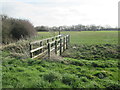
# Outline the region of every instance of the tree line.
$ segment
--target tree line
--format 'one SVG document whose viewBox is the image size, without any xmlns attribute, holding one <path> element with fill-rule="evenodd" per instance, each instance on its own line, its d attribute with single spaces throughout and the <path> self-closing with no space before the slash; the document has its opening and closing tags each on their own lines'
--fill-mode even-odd
<svg viewBox="0 0 120 90">
<path fill-rule="evenodd" d="M 77 24 L 79 25 L 65 26 L 57 26 L 59 27 L 55 26 L 51 27 L 45 26 L 36 26 L 35 28 L 38 32 L 42 31 L 40 32 L 45 31 L 61 31 L 59 30 L 64 31 L 115 31 L 120 30 L 120 29 L 116 28 L 118 27 L 114 28 L 113 28 L 109 26 L 104 27 L 102 26 L 91 25 L 87 25 Z"/>
</svg>

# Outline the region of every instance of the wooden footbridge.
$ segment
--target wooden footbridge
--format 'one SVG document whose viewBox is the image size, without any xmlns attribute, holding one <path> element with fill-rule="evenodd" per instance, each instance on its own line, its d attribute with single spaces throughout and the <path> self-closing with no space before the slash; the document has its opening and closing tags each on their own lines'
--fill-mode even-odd
<svg viewBox="0 0 120 90">
<path fill-rule="evenodd" d="M 45 56 L 49 56 L 47 57 L 50 58 L 51 54 L 54 53 L 57 55 L 61 55 L 62 53 L 63 52 L 67 49 L 70 41 L 70 35 L 59 35 L 54 37 L 53 37 L 37 41 L 36 41 L 29 43 L 30 51 L 30 58 L 40 58 Z"/>
</svg>

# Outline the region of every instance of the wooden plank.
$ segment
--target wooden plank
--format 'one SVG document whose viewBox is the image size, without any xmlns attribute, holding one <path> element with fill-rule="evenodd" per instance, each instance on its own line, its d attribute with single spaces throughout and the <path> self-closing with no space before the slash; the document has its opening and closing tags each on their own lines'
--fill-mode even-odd
<svg viewBox="0 0 120 90">
<path fill-rule="evenodd" d="M 57 47 L 60 47 L 60 44 L 58 44 Z"/>
<path fill-rule="evenodd" d="M 51 41 L 53 42 L 48 42 L 51 44 L 55 43 L 55 41 Z"/>
<path fill-rule="evenodd" d="M 35 41 L 30 43 L 31 44 L 40 43 L 38 42 L 44 41 L 50 39 L 57 37 L 60 37 L 60 35 L 53 37 L 40 40 Z"/>
<path fill-rule="evenodd" d="M 47 46 L 42 46 L 40 47 L 39 47 L 30 51 L 32 53 L 39 50 L 44 48 L 45 47 Z"/>
<path fill-rule="evenodd" d="M 60 39 L 55 40 L 58 41 L 60 41 Z"/>
<path fill-rule="evenodd" d="M 51 49 L 50 52 L 56 49 L 55 48 L 55 47 Z"/>
<path fill-rule="evenodd" d="M 57 54 L 61 52 L 59 51 L 58 49 Z"/>
<path fill-rule="evenodd" d="M 45 51 L 31 58 L 33 59 L 41 56 L 42 55 L 43 55 L 49 51 L 47 50 L 45 50 Z"/>
<path fill-rule="evenodd" d="M 36 41 L 29 43 L 31 44 L 35 44 L 40 42 L 43 41 L 43 42 L 47 40 L 48 39 L 44 39 Z"/>
</svg>

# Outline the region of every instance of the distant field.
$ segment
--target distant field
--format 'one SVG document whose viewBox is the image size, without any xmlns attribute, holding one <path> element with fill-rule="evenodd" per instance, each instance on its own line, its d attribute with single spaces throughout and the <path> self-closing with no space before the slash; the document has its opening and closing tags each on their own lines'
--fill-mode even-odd
<svg viewBox="0 0 120 90">
<path fill-rule="evenodd" d="M 80 31 L 82 32 L 76 31 L 69 31 L 71 32 L 67 31 L 65 32 L 61 32 L 61 34 L 70 34 L 71 36 L 70 40 L 71 38 L 71 44 L 117 44 L 118 42 L 118 31 Z M 39 34 L 35 39 L 39 40 L 40 39 L 51 37 L 59 34 L 56 32 L 39 32 Z"/>
</svg>

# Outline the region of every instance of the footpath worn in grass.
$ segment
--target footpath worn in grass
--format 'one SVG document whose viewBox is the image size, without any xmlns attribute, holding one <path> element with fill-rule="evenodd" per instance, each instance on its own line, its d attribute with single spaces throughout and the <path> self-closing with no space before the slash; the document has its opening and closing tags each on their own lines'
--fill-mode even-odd
<svg viewBox="0 0 120 90">
<path fill-rule="evenodd" d="M 2 69 L 3 67 L 3 88 L 109 88 L 116 89 L 120 88 L 120 86 L 118 83 L 118 61 L 117 59 L 103 60 L 92 60 L 94 61 L 79 59 L 65 58 L 61 61 L 40 60 L 27 59 L 21 60 L 15 58 L 5 57 L 7 58 L 4 58 Z M 4 53 L 4 55 L 7 55 L 9 53 Z"/>
</svg>

